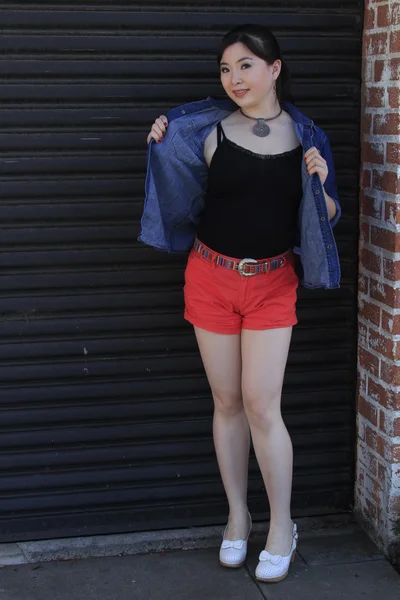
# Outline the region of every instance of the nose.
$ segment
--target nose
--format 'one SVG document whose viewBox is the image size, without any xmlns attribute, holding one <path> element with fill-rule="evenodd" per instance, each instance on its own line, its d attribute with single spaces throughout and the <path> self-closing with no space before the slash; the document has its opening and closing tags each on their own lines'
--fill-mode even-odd
<svg viewBox="0 0 400 600">
<path fill-rule="evenodd" d="M 240 71 L 233 71 L 232 74 L 232 84 L 235 85 L 236 85 L 242 82 L 241 74 Z"/>
</svg>

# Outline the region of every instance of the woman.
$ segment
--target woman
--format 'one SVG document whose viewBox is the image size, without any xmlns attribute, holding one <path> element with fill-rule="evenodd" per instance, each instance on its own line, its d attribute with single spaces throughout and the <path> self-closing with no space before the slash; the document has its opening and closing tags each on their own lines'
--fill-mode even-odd
<svg viewBox="0 0 400 600">
<path fill-rule="evenodd" d="M 247 508 L 247 486 L 250 433 L 267 492 L 270 508 L 269 534 L 256 571 L 256 578 L 270 583 L 285 578 L 294 559 L 298 535 L 290 511 L 293 454 L 291 441 L 281 415 L 281 392 L 293 326 L 297 323 L 295 310 L 298 280 L 294 270 L 293 249 L 300 254 L 305 287 L 339 287 L 340 269 L 332 228 L 340 216 L 331 151 L 325 133 L 288 102 L 288 74 L 276 39 L 266 27 L 255 25 L 244 25 L 229 32 L 223 39 L 218 59 L 222 85 L 230 101 L 217 102 L 211 98 L 173 109 L 167 117 L 162 115 L 154 123 L 148 137 L 149 161 L 146 183 L 146 200 L 139 240 L 163 250 L 182 251 L 191 249 L 185 274 L 185 318 L 192 323 L 214 400 L 213 434 L 218 462 L 229 505 L 229 518 L 220 551 L 220 564 L 239 568 L 245 561 L 252 520 Z"/>
</svg>

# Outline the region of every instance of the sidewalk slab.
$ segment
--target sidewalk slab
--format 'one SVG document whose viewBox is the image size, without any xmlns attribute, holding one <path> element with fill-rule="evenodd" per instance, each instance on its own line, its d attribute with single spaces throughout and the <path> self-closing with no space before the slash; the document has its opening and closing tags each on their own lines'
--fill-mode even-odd
<svg viewBox="0 0 400 600">
<path fill-rule="evenodd" d="M 299 546 L 295 561 L 286 580 L 275 584 L 260 583 L 255 578 L 255 570 L 266 540 L 266 527 L 257 528 L 250 539 L 248 557 L 245 567 L 237 570 L 221 568 L 218 559 L 219 540 L 215 536 L 216 531 L 199 530 L 195 536 L 190 530 L 185 538 L 183 531 L 175 532 L 173 538 L 142 536 L 142 549 L 149 554 L 91 557 L 80 559 L 75 554 L 102 551 L 100 539 L 86 539 L 84 544 L 77 547 L 66 545 L 56 549 L 51 543 L 49 549 L 41 548 L 45 562 L 22 564 L 0 567 L 0 600 L 240 600 L 377 600 L 400 600 L 400 576 L 393 567 L 382 555 L 357 524 L 346 524 L 346 526 L 317 529 L 299 529 Z M 131 548 L 131 538 L 122 545 L 120 538 L 104 548 L 104 552 L 140 550 L 139 538 Z M 10 545 L 2 550 L 6 559 L 23 560 L 20 553 L 22 544 Z M 214 544 L 212 548 L 195 549 L 198 544 Z M 50 560 L 57 553 L 64 554 L 64 560 Z M 170 546 L 176 545 L 181 548 L 173 551 Z M 37 559 L 38 555 L 32 555 L 30 559 Z"/>
<path fill-rule="evenodd" d="M 294 565 L 296 569 L 291 570 L 287 578 L 276 584 L 268 584 L 260 583 L 260 588 L 266 600 L 358 600 L 400 600 L 400 578 L 394 569 L 386 560 L 378 561 L 326 566 L 315 566 L 311 567 L 301 564 L 297 564 L 297 557 Z"/>
<path fill-rule="evenodd" d="M 385 559 L 383 555 L 374 544 L 363 530 L 355 525 L 338 530 L 304 533 L 299 540 L 299 552 L 308 565 L 324 565 L 356 563 L 364 561 L 380 560 Z"/>
<path fill-rule="evenodd" d="M 374 600 L 383 598 L 387 600 L 400 600 L 400 577 L 394 568 L 384 557 L 359 526 L 355 524 L 338 529 L 300 532 L 298 548 L 294 564 L 290 568 L 289 575 L 284 581 L 274 584 L 257 583 L 266 600 L 327 600 Z M 258 556 L 265 543 L 265 538 L 261 540 L 253 538 L 249 545 L 247 565 L 249 572 L 253 578 L 258 561 Z"/>
<path fill-rule="evenodd" d="M 113 557 L 69 561 L 49 562 L 38 565 L 31 564 L 12 567 L 5 567 L 0 570 L 0 600 L 173 600 L 259 600 L 263 600 L 263 595 L 245 568 L 237 570 L 220 568 L 218 561 L 218 552 L 214 550 L 183 551 L 149 555 Z"/>
</svg>

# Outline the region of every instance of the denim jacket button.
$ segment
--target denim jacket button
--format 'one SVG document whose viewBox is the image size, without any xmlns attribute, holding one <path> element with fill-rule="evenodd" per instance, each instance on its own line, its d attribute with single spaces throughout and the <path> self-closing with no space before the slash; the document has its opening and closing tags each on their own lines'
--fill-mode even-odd
<svg viewBox="0 0 400 600">
<path fill-rule="evenodd" d="M 315 194 L 318 195 L 320 194 L 320 191 L 319 190 L 315 190 Z"/>
<path fill-rule="evenodd" d="M 327 247 L 328 249 L 332 249 L 332 244 L 328 244 Z"/>
<path fill-rule="evenodd" d="M 326 220 L 325 217 L 321 217 L 321 221 L 325 221 Z"/>
<path fill-rule="evenodd" d="M 187 113 L 185 112 L 187 111 L 183 110 L 181 112 L 183 115 Z"/>
</svg>

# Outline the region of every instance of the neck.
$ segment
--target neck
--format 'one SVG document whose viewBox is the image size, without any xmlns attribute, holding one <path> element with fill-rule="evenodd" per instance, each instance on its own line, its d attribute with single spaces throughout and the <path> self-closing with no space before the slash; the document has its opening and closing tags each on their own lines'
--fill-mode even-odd
<svg viewBox="0 0 400 600">
<path fill-rule="evenodd" d="M 268 98 L 263 102 L 253 106 L 246 107 L 241 109 L 244 114 L 254 118 L 263 118 L 267 119 L 273 117 L 277 115 L 281 109 L 280 103 L 276 97 L 270 99 Z"/>
</svg>

